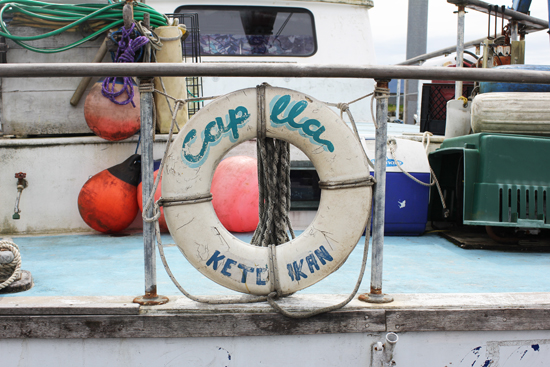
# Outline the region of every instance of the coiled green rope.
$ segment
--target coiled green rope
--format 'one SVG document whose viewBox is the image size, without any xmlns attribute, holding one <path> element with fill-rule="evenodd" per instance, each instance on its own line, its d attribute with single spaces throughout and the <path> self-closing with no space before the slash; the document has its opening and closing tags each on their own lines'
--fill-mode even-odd
<svg viewBox="0 0 550 367">
<path fill-rule="evenodd" d="M 29 0 L 0 0 L 0 35 L 9 39 L 29 50 L 41 53 L 55 53 L 65 51 L 78 46 L 113 28 L 118 27 L 123 24 L 123 15 L 122 11 L 125 1 L 108 4 L 58 4 Z M 73 28 L 100 21 L 102 28 L 83 38 L 66 46 L 51 49 L 34 47 L 24 42 L 42 39 L 60 34 Z M 8 30 L 5 19 L 12 15 L 16 15 L 56 24 L 66 24 L 54 30 L 37 36 L 20 36 L 14 35 Z M 134 19 L 138 21 L 143 20 L 145 12 L 150 14 L 150 23 L 153 28 L 167 25 L 169 21 L 166 17 L 149 6 L 138 2 L 133 2 L 134 12 Z"/>
</svg>

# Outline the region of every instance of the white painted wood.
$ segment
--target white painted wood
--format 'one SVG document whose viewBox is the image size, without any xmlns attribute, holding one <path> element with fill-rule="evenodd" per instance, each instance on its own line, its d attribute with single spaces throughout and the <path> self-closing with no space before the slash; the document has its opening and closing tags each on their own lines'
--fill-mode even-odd
<svg viewBox="0 0 550 367">
<path fill-rule="evenodd" d="M 174 366 L 277 366 L 369 366 L 371 345 L 384 339 L 386 332 L 370 333 L 277 336 L 257 337 L 153 338 L 89 339 L 0 339 L 0 352 L 4 366 L 34 367 L 38 365 L 46 367 L 71 366 Z M 529 332 L 420 332 L 400 333 L 394 352 L 395 366 L 417 366 L 430 367 L 453 366 L 464 367 L 489 365 L 497 367 L 513 366 L 517 367 L 546 366 L 550 356 L 550 331 Z"/>
<path fill-rule="evenodd" d="M 134 153 L 137 145 L 137 135 L 120 142 L 110 142 L 97 137 L 57 138 L 43 139 L 0 139 L 0 160 L 2 167 L 0 174 L 0 185 L 3 189 L 3 193 L 0 197 L 0 233 L 6 234 L 72 232 L 90 232 L 91 230 L 80 217 L 77 204 L 78 194 L 88 178 L 112 166 L 120 163 Z M 18 221 L 12 219 L 14 205 L 17 192 L 17 180 L 13 177 L 18 171 L 27 173 L 28 187 L 23 190 L 20 201 L 21 217 Z M 158 159 L 162 157 L 166 136 L 157 136 L 153 158 Z M 135 221 L 129 228 L 141 228 L 141 216 L 138 212 L 139 220 Z"/>
</svg>

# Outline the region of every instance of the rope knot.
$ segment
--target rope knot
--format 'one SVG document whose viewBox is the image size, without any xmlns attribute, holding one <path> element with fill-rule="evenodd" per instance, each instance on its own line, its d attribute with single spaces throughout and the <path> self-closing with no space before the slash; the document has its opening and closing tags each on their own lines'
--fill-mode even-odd
<svg viewBox="0 0 550 367">
<path fill-rule="evenodd" d="M 338 103 L 337 102 L 336 107 L 339 109 L 343 112 L 347 112 L 345 111 L 349 110 L 349 105 L 348 103 L 340 102 L 342 103 Z"/>
</svg>

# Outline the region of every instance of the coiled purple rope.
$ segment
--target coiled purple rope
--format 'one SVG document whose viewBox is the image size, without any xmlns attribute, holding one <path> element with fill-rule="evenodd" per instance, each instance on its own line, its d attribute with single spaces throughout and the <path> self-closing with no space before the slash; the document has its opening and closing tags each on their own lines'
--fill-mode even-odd
<svg viewBox="0 0 550 367">
<path fill-rule="evenodd" d="M 126 62 L 130 63 L 135 61 L 135 53 L 146 44 L 150 40 L 144 36 L 139 36 L 132 40 L 130 37 L 136 25 L 133 22 L 129 30 L 124 27 L 121 28 L 122 35 L 120 40 L 118 43 L 118 47 L 115 58 L 115 62 Z M 123 87 L 119 91 L 115 92 L 115 85 L 118 77 L 109 77 L 104 79 L 102 86 L 102 95 L 109 99 L 114 103 L 120 105 L 124 105 L 131 103 L 134 108 L 135 106 L 133 99 L 134 95 L 133 80 L 129 77 L 123 77 Z M 122 94 L 127 92 L 128 98 L 125 100 L 120 102 L 115 99 Z"/>
</svg>

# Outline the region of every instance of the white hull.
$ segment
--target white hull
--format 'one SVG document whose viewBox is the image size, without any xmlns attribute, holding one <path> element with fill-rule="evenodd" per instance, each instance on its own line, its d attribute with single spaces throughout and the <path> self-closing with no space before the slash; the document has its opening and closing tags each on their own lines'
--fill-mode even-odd
<svg viewBox="0 0 550 367">
<path fill-rule="evenodd" d="M 242 306 L 202 306 L 180 297 L 163 306 L 143 307 L 139 313 L 129 297 L 21 298 L 6 298 L 0 307 L 0 325 L 9 339 L 0 340 L 0 352 L 3 357 L 2 366 L 148 366 L 152 365 L 167 366 L 343 366 L 347 365 L 374 366 L 379 354 L 373 349 L 379 341 L 384 344 L 387 332 L 394 332 L 399 336 L 393 351 L 394 365 L 431 367 L 450 366 L 474 367 L 485 366 L 550 366 L 550 335 L 548 318 L 542 317 L 541 310 L 550 306 L 550 297 L 540 294 L 525 293 L 516 295 L 494 294 L 462 295 L 395 295 L 395 303 L 375 306 L 355 300 L 342 311 L 308 320 L 291 320 L 272 313 L 266 305 Z M 294 301 L 282 301 L 285 306 L 303 310 L 334 302 L 344 296 L 293 296 Z M 51 315 L 63 307 L 65 316 Z M 35 316 L 22 318 L 17 316 L 26 312 Z"/>
</svg>

